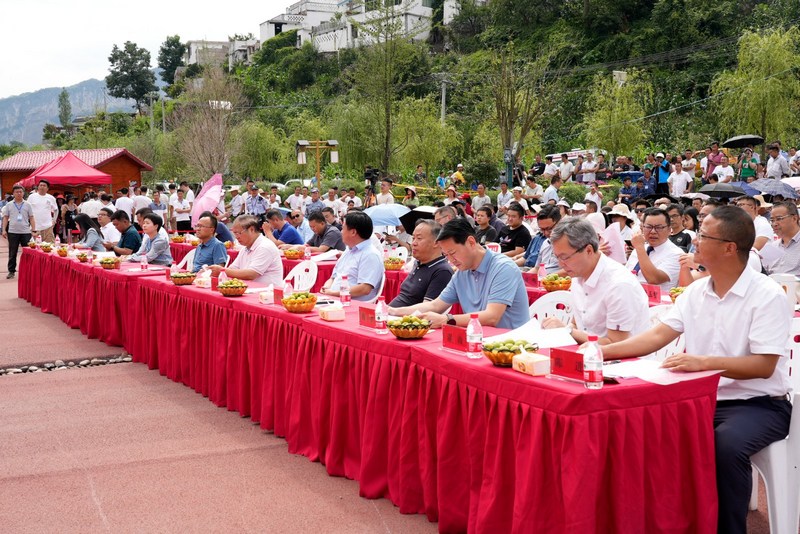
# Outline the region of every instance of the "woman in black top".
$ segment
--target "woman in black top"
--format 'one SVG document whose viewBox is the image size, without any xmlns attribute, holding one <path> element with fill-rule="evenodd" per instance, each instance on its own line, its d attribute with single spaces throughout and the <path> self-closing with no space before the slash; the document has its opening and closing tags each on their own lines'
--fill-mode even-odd
<svg viewBox="0 0 800 534">
<path fill-rule="evenodd" d="M 70 195 L 66 199 L 66 203 L 61 208 L 62 227 L 64 230 L 65 236 L 65 241 L 72 244 L 72 231 L 78 229 L 75 220 L 75 216 L 78 214 L 74 196 Z"/>
</svg>

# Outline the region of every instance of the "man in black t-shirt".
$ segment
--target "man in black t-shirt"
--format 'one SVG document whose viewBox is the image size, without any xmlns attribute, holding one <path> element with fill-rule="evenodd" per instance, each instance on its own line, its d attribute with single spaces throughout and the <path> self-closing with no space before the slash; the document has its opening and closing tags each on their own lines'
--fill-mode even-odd
<svg viewBox="0 0 800 534">
<path fill-rule="evenodd" d="M 529 229 L 522 224 L 525 213 L 524 209 L 517 202 L 512 202 L 507 209 L 507 225 L 500 231 L 498 239 L 501 248 L 501 252 L 507 256 L 513 257 L 525 251 L 531 240 Z"/>
<path fill-rule="evenodd" d="M 540 155 L 535 155 L 535 163 L 531 166 L 529 174 L 536 176 L 540 176 L 544 173 L 545 167 L 545 163 L 542 162 Z"/>
<path fill-rule="evenodd" d="M 418 221 L 413 233 L 412 248 L 412 254 L 417 262 L 416 266 L 401 285 L 399 294 L 388 305 L 394 307 L 403 307 L 421 303 L 425 301 L 435 300 L 450 281 L 453 271 L 436 242 L 436 238 L 442 227 L 434 221 L 427 219 Z"/>
<path fill-rule="evenodd" d="M 670 241 L 684 251 L 688 253 L 692 245 L 692 236 L 684 230 L 683 216 L 684 210 L 682 204 L 671 204 L 667 206 L 667 213 L 669 218 L 671 235 L 669 237 Z"/>
</svg>

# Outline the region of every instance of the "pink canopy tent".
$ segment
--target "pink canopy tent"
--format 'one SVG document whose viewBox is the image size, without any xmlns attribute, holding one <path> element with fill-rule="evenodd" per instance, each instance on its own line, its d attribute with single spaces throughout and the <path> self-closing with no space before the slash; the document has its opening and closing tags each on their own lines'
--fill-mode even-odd
<svg viewBox="0 0 800 534">
<path fill-rule="evenodd" d="M 67 152 L 67 154 L 42 166 L 19 183 L 27 189 L 35 186 L 39 180 L 46 180 L 53 186 L 62 185 L 67 186 L 90 185 L 103 185 L 111 183 L 111 175 L 98 170 L 85 163 L 71 152 Z"/>
</svg>

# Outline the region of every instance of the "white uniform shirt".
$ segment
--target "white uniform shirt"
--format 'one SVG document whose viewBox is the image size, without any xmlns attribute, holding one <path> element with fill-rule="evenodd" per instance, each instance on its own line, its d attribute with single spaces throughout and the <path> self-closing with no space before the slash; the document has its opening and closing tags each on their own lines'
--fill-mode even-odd
<svg viewBox="0 0 800 534">
<path fill-rule="evenodd" d="M 121 233 L 115 228 L 112 222 L 108 222 L 105 226 L 101 227 L 101 231 L 104 241 L 110 242 L 116 244 L 118 243 L 121 237 Z"/>
<path fill-rule="evenodd" d="M 134 205 L 133 201 L 130 197 L 126 196 L 122 196 L 115 201 L 115 206 L 118 211 L 124 211 L 128 214 L 130 219 L 133 221 L 133 209 Z"/>
<path fill-rule="evenodd" d="M 380 193 L 376 195 L 376 202 L 378 205 L 385 204 L 394 204 L 394 197 L 391 192 L 389 192 L 384 194 Z"/>
<path fill-rule="evenodd" d="M 261 234 L 250 247 L 241 249 L 238 255 L 229 267 L 232 269 L 250 269 L 256 271 L 260 276 L 253 280 L 254 282 L 266 285 L 272 284 L 276 288 L 283 288 L 283 265 L 281 259 L 280 253 L 276 245 Z"/>
<path fill-rule="evenodd" d="M 347 206 L 343 202 L 337 198 L 331 200 L 327 197 L 322 200 L 326 207 L 328 207 L 332 209 L 337 217 L 342 216 L 346 213 Z"/>
<path fill-rule="evenodd" d="M 27 200 L 33 209 L 33 214 L 36 226 L 35 231 L 41 231 L 53 227 L 53 214 L 57 212 L 58 207 L 55 199 L 51 194 L 40 195 L 37 191 L 28 196 Z"/>
<path fill-rule="evenodd" d="M 149 208 L 152 201 L 150 198 L 144 195 L 138 195 L 133 197 L 134 214 L 141 209 L 145 208 Z"/>
<path fill-rule="evenodd" d="M 230 204 L 231 208 L 231 215 L 235 217 L 241 215 L 243 211 L 244 207 L 244 200 L 241 194 L 238 194 L 234 197 L 233 197 Z"/>
<path fill-rule="evenodd" d="M 303 197 L 300 195 L 291 194 L 286 199 L 289 204 L 290 210 L 301 210 L 302 212 L 303 206 Z"/>
<path fill-rule="evenodd" d="M 570 291 L 573 297 L 576 323 L 579 329 L 604 338 L 610 330 L 618 330 L 636 335 L 647 330 L 649 326 L 648 298 L 640 283 L 633 274 L 622 265 L 600 253 L 600 258 L 592 274 L 587 279 L 574 278 Z"/>
<path fill-rule="evenodd" d="M 662 291 L 667 292 L 673 287 L 677 286 L 679 271 L 680 269 L 679 258 L 685 252 L 667 239 L 664 243 L 654 248 L 649 256 L 655 267 L 669 276 L 669 280 L 667 282 L 660 284 Z M 634 249 L 629 258 L 625 268 L 632 272 L 638 262 L 638 252 Z M 648 283 L 644 276 L 643 272 L 640 270 L 637 276 L 638 280 L 642 283 Z"/>
<path fill-rule="evenodd" d="M 774 239 L 775 235 L 771 225 L 764 216 L 759 215 L 754 218 L 755 233 L 756 237 L 766 237 L 770 240 Z"/>
<path fill-rule="evenodd" d="M 559 171 L 562 181 L 566 182 L 570 180 L 573 172 L 575 168 L 573 164 L 569 161 L 565 162 L 562 162 L 559 167 Z"/>
<path fill-rule="evenodd" d="M 724 183 L 732 181 L 734 174 L 734 169 L 729 165 L 725 167 L 721 165 L 717 165 L 714 169 L 713 174 L 717 176 L 719 182 Z"/>
<path fill-rule="evenodd" d="M 90 199 L 78 205 L 78 209 L 81 213 L 85 214 L 91 218 L 96 219 L 98 215 L 100 210 L 104 207 L 100 201 L 96 199 Z"/>
<path fill-rule="evenodd" d="M 676 172 L 671 174 L 668 179 L 672 196 L 679 197 L 686 193 L 689 185 L 692 181 L 690 174 L 682 170 L 681 172 Z"/>
<path fill-rule="evenodd" d="M 177 213 L 176 209 L 188 209 L 191 207 L 188 200 L 185 197 L 182 201 L 177 199 L 170 204 L 173 209 L 173 213 L 176 221 L 187 221 L 191 220 L 191 212 Z"/>
<path fill-rule="evenodd" d="M 745 268 L 735 284 L 721 300 L 713 290 L 713 282 L 711 277 L 702 278 L 689 285 L 667 315 L 661 320 L 664 324 L 676 331 L 684 333 L 686 342 L 686 354 L 738 357 L 753 354 L 775 354 L 780 356 L 775 370 L 770 378 L 739 380 L 720 377 L 717 400 L 746 399 L 761 396 L 781 396 L 790 391 L 786 343 L 789 338 L 791 320 L 785 295 L 779 285 L 767 277 L 751 269 Z"/>
</svg>

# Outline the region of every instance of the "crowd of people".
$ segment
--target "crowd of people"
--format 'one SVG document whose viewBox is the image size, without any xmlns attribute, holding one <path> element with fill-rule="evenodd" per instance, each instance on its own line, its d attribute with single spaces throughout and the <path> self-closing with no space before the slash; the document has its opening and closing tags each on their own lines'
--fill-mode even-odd
<svg viewBox="0 0 800 534">
<path fill-rule="evenodd" d="M 80 248 L 111 252 L 128 260 L 170 265 L 169 232 L 194 232 L 199 242 L 194 259 L 194 271 L 206 266 L 214 273 L 275 286 L 284 282 L 280 250 L 298 247 L 340 255 L 330 279 L 323 283 L 320 293 L 339 297 L 345 277 L 354 301 L 375 301 L 384 285 L 384 256 L 403 246 L 413 259 L 406 267 L 409 273 L 388 309 L 394 315 L 419 314 L 437 327 L 447 324 L 465 326 L 474 312 L 484 325 L 515 329 L 529 322 L 528 297 L 521 273 L 528 270 L 571 277 L 574 313 L 570 321 L 548 318 L 542 328 L 566 328 L 577 344 L 585 343 L 590 335 L 597 335 L 608 359 L 649 354 L 684 334 L 686 352 L 669 356 L 662 365 L 678 371 L 722 370 L 716 421 L 720 530 L 743 533 L 751 480 L 748 456 L 787 434 L 790 414 L 786 343 L 791 319 L 781 287 L 765 275 L 800 274 L 800 221 L 796 202 L 786 198 L 742 195 L 727 199 L 705 197 L 681 198 L 694 190 L 697 175 L 704 184 L 800 174 L 800 157 L 793 148 L 784 158 L 779 145 L 769 145 L 770 158 L 763 166 L 750 146 L 745 148 L 733 164 L 714 142 L 698 162 L 691 150 L 677 157 L 664 153 L 650 154 L 642 167 L 623 156 L 612 164 L 590 154 L 574 163 L 564 153 L 557 167 L 549 157 L 526 170 L 517 165 L 511 183 L 501 182 L 494 200 L 483 183 L 466 192 L 464 166 L 436 181 L 445 197 L 434 203 L 433 219 L 423 217 L 411 228 L 378 229 L 364 210 L 373 205 L 401 203 L 412 209 L 420 205 L 416 185 L 405 185 L 402 199 L 393 195 L 394 182 L 387 178 L 362 198 L 352 189 L 329 188 L 323 196 L 317 188 L 296 187 L 284 200 L 275 185 L 267 193 L 250 181 L 213 211 L 201 214 L 192 228 L 193 193 L 186 183 L 146 189 L 90 192 L 78 203 L 74 197 L 53 198 L 44 179 L 28 197 L 19 185 L 2 210 L 3 234 L 9 240 L 9 279 L 16 273 L 17 248 L 37 235 L 50 242 L 56 234 Z M 647 297 L 641 284 L 659 285 L 664 292 L 678 286 L 687 288 L 660 325 L 650 329 Z M 558 192 L 567 182 L 585 184 L 584 202 L 567 203 Z M 601 184 L 612 175 L 624 180 L 616 198 L 606 198 Z M 239 255 L 229 266 L 224 240 L 238 243 Z M 461 313 L 450 313 L 457 303 Z"/>
</svg>

